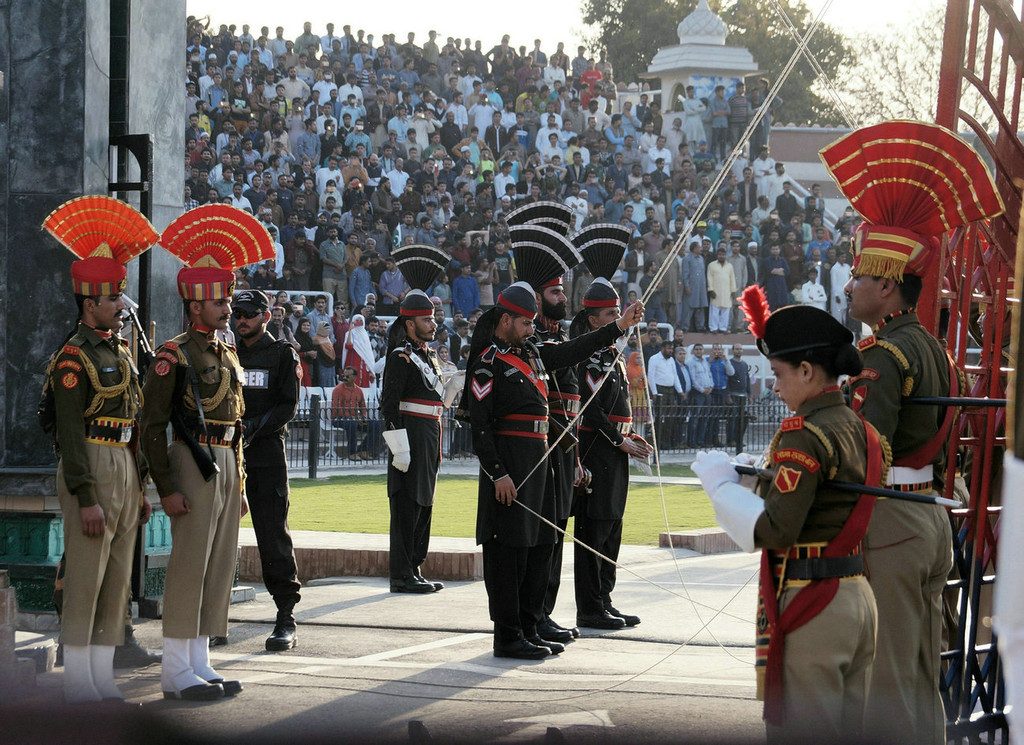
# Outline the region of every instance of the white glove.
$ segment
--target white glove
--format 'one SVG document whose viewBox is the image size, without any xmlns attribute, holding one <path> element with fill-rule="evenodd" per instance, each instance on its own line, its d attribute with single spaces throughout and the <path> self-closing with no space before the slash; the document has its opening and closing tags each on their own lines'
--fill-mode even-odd
<svg viewBox="0 0 1024 745">
<path fill-rule="evenodd" d="M 699 478 L 705 491 L 709 497 L 713 497 L 715 492 L 723 485 L 727 483 L 739 483 L 740 476 L 733 467 L 730 456 L 722 451 L 699 451 L 691 468 Z"/>
<path fill-rule="evenodd" d="M 754 467 L 760 467 L 763 459 L 763 456 L 756 456 L 750 453 L 743 452 L 737 455 L 733 456 L 733 462 L 739 464 Z M 754 475 L 749 475 L 741 474 L 739 482 L 740 485 L 752 491 L 756 488 L 759 478 Z"/>
<path fill-rule="evenodd" d="M 411 461 L 411 454 L 407 430 L 401 429 L 399 430 L 388 430 L 383 432 L 383 437 L 387 445 L 393 456 L 392 461 L 392 465 L 398 470 L 402 472 L 407 472 Z"/>
<path fill-rule="evenodd" d="M 455 399 L 464 387 L 466 371 L 462 370 L 453 374 L 450 378 L 444 385 L 444 391 L 443 404 L 445 408 L 450 408 Z"/>
<path fill-rule="evenodd" d="M 764 511 L 764 501 L 749 490 L 734 482 L 726 482 L 710 496 L 714 507 L 716 520 L 734 542 L 745 552 L 749 553 L 755 551 L 755 528 L 757 520 Z"/>
</svg>

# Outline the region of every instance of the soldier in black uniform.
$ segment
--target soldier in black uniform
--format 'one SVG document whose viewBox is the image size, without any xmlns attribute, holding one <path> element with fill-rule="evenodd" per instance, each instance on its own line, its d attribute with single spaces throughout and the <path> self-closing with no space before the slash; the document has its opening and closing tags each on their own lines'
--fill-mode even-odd
<svg viewBox="0 0 1024 745">
<path fill-rule="evenodd" d="M 579 445 L 583 466 L 591 472 L 590 490 L 577 501 L 574 538 L 613 560 L 617 560 L 629 483 L 629 457 L 647 458 L 651 452 L 649 446 L 633 432 L 628 381 L 622 359 L 609 344 L 580 364 L 578 372 L 582 391 L 588 398 L 596 392 L 595 400 L 583 411 Z M 574 319 L 569 333 L 572 339 L 619 319 L 619 298 L 609 279 L 617 269 L 627 248 L 629 234 L 618 226 L 596 225 L 589 236 L 573 237 L 595 279 L 583 296 L 583 308 Z M 578 627 L 614 629 L 640 624 L 640 617 L 618 611 L 612 604 L 611 595 L 616 579 L 616 567 L 577 544 L 575 551 L 575 584 Z"/>
<path fill-rule="evenodd" d="M 537 517 L 553 523 L 556 517 L 550 466 L 546 457 L 548 421 L 548 368 L 556 369 L 577 363 L 599 349 L 610 346 L 629 326 L 642 319 L 642 303 L 631 306 L 617 324 L 610 324 L 574 341 L 537 347 L 530 343 L 537 309 L 534 289 L 520 281 L 500 292 L 495 307 L 481 315 L 474 335 L 463 401 L 468 408 L 475 448 L 481 463 L 478 501 L 477 540 L 483 547 L 485 585 L 488 591 L 490 616 L 495 625 L 494 655 L 533 660 L 565 650 L 561 644 L 538 637 L 536 625 L 541 619 L 556 531 Z"/>
<path fill-rule="evenodd" d="M 243 424 L 244 455 L 249 477 L 247 495 L 260 555 L 263 580 L 278 609 L 275 627 L 265 644 L 267 651 L 282 651 L 296 646 L 296 628 L 293 611 L 300 598 L 295 556 L 288 526 L 289 484 L 284 442 L 288 424 L 295 415 L 299 394 L 301 370 L 296 352 L 286 340 L 274 338 L 267 330 L 270 314 L 268 297 L 260 290 L 245 290 L 235 296 L 233 314 L 240 343 L 237 350 L 245 375 L 243 394 L 245 405 Z"/>
<path fill-rule="evenodd" d="M 388 466 L 388 493 L 391 517 L 389 563 L 390 591 L 397 593 L 428 593 L 443 590 L 443 583 L 427 581 L 421 576 L 420 567 L 428 552 L 432 510 L 441 455 L 441 420 L 445 388 L 437 354 L 426 345 L 434 339 L 437 327 L 432 303 L 424 291 L 436 282 L 449 260 L 444 251 L 433 246 L 409 245 L 394 250 L 392 255 L 412 289 L 401 302 L 399 316 L 389 331 L 380 410 L 385 428 L 384 436 L 390 451 Z"/>
<path fill-rule="evenodd" d="M 581 263 L 582 258 L 569 241 L 561 240 L 553 233 L 568 234 L 569 222 L 554 222 L 561 219 L 563 204 L 540 202 L 516 210 L 509 225 L 510 243 L 515 254 L 515 277 L 534 288 L 539 312 L 535 322 L 536 334 L 530 340 L 537 346 L 558 344 L 568 340 L 568 335 L 561 322 L 566 316 L 567 299 L 564 290 L 564 273 Z M 553 478 L 552 485 L 555 503 L 556 524 L 562 532 L 556 535 L 543 607 L 544 614 L 537 626 L 538 636 L 549 641 L 566 643 L 579 636 L 578 628 L 566 629 L 551 619 L 560 586 L 564 541 L 562 537 L 572 511 L 576 485 L 583 476 L 578 457 L 576 420 L 580 410 L 579 386 L 574 365 L 549 371 L 547 396 L 549 411 L 548 443 L 557 443 L 548 456 Z"/>
</svg>

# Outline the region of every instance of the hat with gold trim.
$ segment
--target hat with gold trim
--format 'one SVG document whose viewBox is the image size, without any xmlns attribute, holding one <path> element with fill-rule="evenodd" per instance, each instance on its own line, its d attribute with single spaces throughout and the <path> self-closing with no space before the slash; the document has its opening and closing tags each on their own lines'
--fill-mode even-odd
<svg viewBox="0 0 1024 745">
<path fill-rule="evenodd" d="M 78 295 L 91 296 L 113 295 L 123 291 L 126 283 L 126 264 L 153 246 L 159 237 L 150 222 L 130 205 L 110 197 L 97 195 L 80 197 L 67 201 L 49 214 L 42 227 L 80 259 L 71 265 L 73 292 Z"/>
<path fill-rule="evenodd" d="M 275 258 L 274 245 L 265 227 L 246 211 L 224 204 L 209 204 L 188 211 L 168 225 L 160 237 L 160 244 L 186 264 L 177 275 L 178 294 L 185 300 L 201 300 L 230 298 L 235 288 L 234 269 Z"/>
<path fill-rule="evenodd" d="M 1003 204 L 988 169 L 976 151 L 956 134 L 938 125 L 911 121 L 889 121 L 854 131 L 820 151 L 820 158 L 843 194 L 864 219 L 855 236 L 853 273 L 903 280 L 904 273 L 923 276 L 937 254 L 942 234 L 970 222 L 995 216 L 1003 212 Z"/>
</svg>

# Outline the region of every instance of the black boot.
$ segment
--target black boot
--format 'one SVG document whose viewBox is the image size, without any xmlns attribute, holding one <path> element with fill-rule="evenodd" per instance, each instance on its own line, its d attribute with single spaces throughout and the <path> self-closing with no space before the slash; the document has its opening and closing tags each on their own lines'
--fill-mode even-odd
<svg viewBox="0 0 1024 745">
<path fill-rule="evenodd" d="M 273 633 L 266 639 L 265 647 L 267 651 L 285 651 L 296 647 L 296 625 L 291 608 L 279 609 Z"/>
<path fill-rule="evenodd" d="M 125 638 L 123 644 L 115 648 L 113 660 L 113 668 L 142 668 L 162 661 L 162 653 L 154 652 L 142 646 L 134 636 L 133 626 L 125 626 Z"/>
</svg>

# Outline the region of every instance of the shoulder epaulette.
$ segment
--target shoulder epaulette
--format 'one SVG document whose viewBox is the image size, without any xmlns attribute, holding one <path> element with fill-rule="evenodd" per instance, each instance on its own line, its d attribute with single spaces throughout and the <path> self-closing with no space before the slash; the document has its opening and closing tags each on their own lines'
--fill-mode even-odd
<svg viewBox="0 0 1024 745">
<path fill-rule="evenodd" d="M 165 348 L 172 351 L 176 351 L 179 347 L 179 343 L 174 341 L 169 340 L 164 343 L 163 346 Z"/>
<path fill-rule="evenodd" d="M 80 348 L 76 346 L 69 343 L 65 344 L 60 353 L 63 354 L 76 355 L 74 356 L 80 355 Z"/>
<path fill-rule="evenodd" d="M 803 416 L 793 416 L 782 419 L 780 430 L 784 432 L 803 429 L 805 425 L 805 420 Z"/>
<path fill-rule="evenodd" d="M 498 350 L 496 346 L 492 344 L 492 345 L 481 354 L 478 360 L 487 364 L 491 364 L 494 360 Z"/>
<path fill-rule="evenodd" d="M 871 335 L 864 338 L 857 342 L 856 346 L 861 352 L 875 345 L 877 341 L 877 337 L 875 335 Z"/>
</svg>

